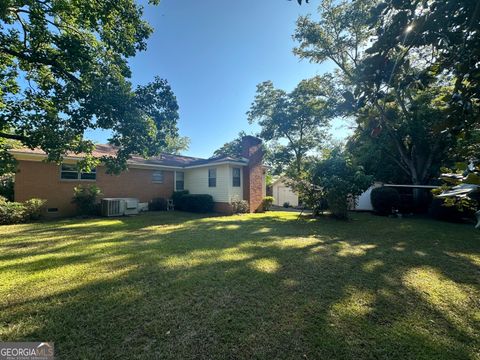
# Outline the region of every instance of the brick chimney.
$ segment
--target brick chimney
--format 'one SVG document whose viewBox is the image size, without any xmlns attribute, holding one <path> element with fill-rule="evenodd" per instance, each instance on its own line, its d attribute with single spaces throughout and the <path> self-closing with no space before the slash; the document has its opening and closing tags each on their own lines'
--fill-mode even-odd
<svg viewBox="0 0 480 360">
<path fill-rule="evenodd" d="M 243 187 L 244 199 L 248 201 L 250 209 L 250 212 L 258 212 L 263 211 L 262 206 L 262 201 L 265 194 L 265 189 L 263 161 L 263 149 L 261 140 L 252 136 L 244 136 L 242 139 L 242 156 L 248 159 L 249 165 L 243 168 Z"/>
</svg>

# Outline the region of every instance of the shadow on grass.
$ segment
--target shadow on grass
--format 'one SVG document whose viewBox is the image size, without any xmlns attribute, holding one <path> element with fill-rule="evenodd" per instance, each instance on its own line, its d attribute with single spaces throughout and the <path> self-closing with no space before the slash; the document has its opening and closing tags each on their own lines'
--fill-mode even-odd
<svg viewBox="0 0 480 360">
<path fill-rule="evenodd" d="M 232 358 L 291 359 L 295 358 L 320 359 L 382 358 L 389 359 L 478 359 L 480 318 L 480 236 L 469 226 L 412 219 L 385 219 L 364 214 L 355 216 L 353 221 L 297 219 L 297 214 L 283 213 L 228 217 L 204 217 L 179 212 L 150 214 L 132 218 L 76 220 L 7 228 L 0 242 L 0 273 L 6 276 L 0 288 L 0 340 L 42 340 L 55 342 L 58 358 L 68 359 L 79 358 L 172 358 L 219 359 Z"/>
</svg>

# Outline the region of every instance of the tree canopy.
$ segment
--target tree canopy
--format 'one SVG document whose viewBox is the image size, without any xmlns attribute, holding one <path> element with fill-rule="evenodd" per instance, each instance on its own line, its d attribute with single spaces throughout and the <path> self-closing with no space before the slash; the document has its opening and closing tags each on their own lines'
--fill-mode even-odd
<svg viewBox="0 0 480 360">
<path fill-rule="evenodd" d="M 477 40 L 469 39 L 476 33 L 469 21 L 478 23 L 475 8 L 462 2 L 446 1 L 449 11 L 457 9 L 463 18 L 452 21 L 445 19 L 447 13 L 442 1 L 423 2 L 379 1 L 348 1 L 337 3 L 330 0 L 323 0 L 320 7 L 320 20 L 316 21 L 310 16 L 298 18 L 295 38 L 300 44 L 294 51 L 297 55 L 317 63 L 331 61 L 336 64 L 337 84 L 341 89 L 344 99 L 341 109 L 344 115 L 354 117 L 359 125 L 351 142 L 361 140 L 363 151 L 379 152 L 383 157 L 383 162 L 394 166 L 408 177 L 412 184 L 425 184 L 438 175 L 440 167 L 450 159 L 445 154 L 456 147 L 456 142 L 462 137 L 467 139 L 478 124 L 478 102 L 470 91 L 468 99 L 458 91 L 463 83 L 467 87 L 464 75 L 453 69 L 443 57 L 451 48 L 445 45 L 439 46 L 434 41 L 441 43 L 446 39 L 443 34 L 452 31 L 457 34 L 456 44 L 467 38 L 475 44 Z M 455 56 L 458 65 L 478 66 L 478 55 L 471 44 L 465 47 L 470 59 L 463 61 Z M 440 28 L 437 22 L 444 22 Z M 471 59 L 476 56 L 477 62 Z"/>
<path fill-rule="evenodd" d="M 333 215 L 339 218 L 348 218 L 348 200 L 349 196 L 353 200 L 363 192 L 372 184 L 373 180 L 371 176 L 365 174 L 363 168 L 354 164 L 345 153 L 335 148 L 327 158 L 314 163 L 311 173 L 311 183 L 319 189 L 324 195 L 328 203 L 330 209 Z"/>
<path fill-rule="evenodd" d="M 153 30 L 142 18 L 142 8 L 133 0 L 72 1 L 56 0 L 4 0 L 0 5 L 0 138 L 17 140 L 31 148 L 39 147 L 48 153 L 49 160 L 60 161 L 67 152 L 90 153 L 93 148 L 92 142 L 85 140 L 82 134 L 89 129 L 106 129 L 112 131 L 112 143 L 119 147 L 118 159 L 102 159 L 118 169 L 124 167 L 126 159 L 133 153 L 145 156 L 150 156 L 168 148 L 169 144 L 180 145 L 173 140 L 179 136 L 176 124 L 178 117 L 178 105 L 171 89 L 165 80 L 156 77 L 149 85 L 140 86 L 134 91 L 129 80 L 131 73 L 127 61 L 138 52 L 146 49 L 146 41 Z M 159 0 L 150 0 L 156 5 Z"/>
<path fill-rule="evenodd" d="M 242 138 L 246 135 L 245 131 L 241 131 L 235 139 L 231 141 L 226 143 L 221 147 L 218 149 L 214 151 L 212 158 L 221 157 L 237 157 L 241 156 L 242 152 Z"/>
<path fill-rule="evenodd" d="M 301 81 L 294 90 L 289 93 L 280 89 L 276 89 L 271 81 L 258 84 L 256 96 L 247 115 L 250 123 L 257 122 L 261 128 L 259 136 L 267 142 L 273 143 L 275 152 L 288 164 L 294 173 L 299 174 L 302 170 L 304 158 L 308 152 L 318 147 L 325 138 L 329 120 L 333 115 L 334 104 L 336 97 L 331 76 L 325 75 Z"/>
<path fill-rule="evenodd" d="M 381 85 L 390 81 L 400 89 L 406 89 L 422 87 L 435 87 L 439 80 L 448 81 L 451 86 L 444 110 L 450 122 L 444 129 L 443 137 L 451 136 L 457 138 L 462 145 L 458 154 L 462 156 L 471 156 L 475 153 L 470 145 L 475 143 L 479 136 L 480 74 L 480 2 L 467 0 L 403 1 L 383 1 L 373 8 L 371 18 L 376 24 L 375 40 L 366 52 L 368 54 L 361 69 L 364 74 L 363 80 L 371 79 L 375 84 L 374 88 L 381 90 Z M 373 63 L 383 64 L 382 68 L 393 70 L 373 75 Z M 407 73 L 404 69 L 412 69 L 415 64 L 416 71 Z M 377 97 L 378 90 L 371 93 Z M 410 108 L 407 100 L 405 108 Z"/>
</svg>

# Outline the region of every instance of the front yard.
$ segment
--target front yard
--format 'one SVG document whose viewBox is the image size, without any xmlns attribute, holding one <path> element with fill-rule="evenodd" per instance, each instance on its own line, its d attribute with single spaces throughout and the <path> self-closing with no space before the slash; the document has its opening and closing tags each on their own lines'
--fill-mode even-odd
<svg viewBox="0 0 480 360">
<path fill-rule="evenodd" d="M 329 219 L 297 220 L 298 214 L 282 212 L 230 217 L 204 217 L 179 212 L 175 213 L 154 213 L 131 218 L 72 220 L 0 227 L 0 341 L 54 341 L 57 359 L 190 359 L 480 359 L 480 232 L 467 225 L 451 224 L 419 219 L 392 219 L 354 213 L 352 222 L 340 222 Z"/>
</svg>

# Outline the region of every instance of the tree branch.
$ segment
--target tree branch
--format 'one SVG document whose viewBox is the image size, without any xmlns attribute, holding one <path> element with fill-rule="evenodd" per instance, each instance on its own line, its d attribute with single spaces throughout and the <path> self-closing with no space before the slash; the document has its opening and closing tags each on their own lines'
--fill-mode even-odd
<svg viewBox="0 0 480 360">
<path fill-rule="evenodd" d="M 11 134 L 0 132 L 0 138 L 3 138 L 12 140 L 16 140 L 24 142 L 25 141 L 29 139 L 23 135 Z"/>
<path fill-rule="evenodd" d="M 42 64 L 48 66 L 50 66 L 62 75 L 67 78 L 71 81 L 77 83 L 75 84 L 80 84 L 82 81 L 64 69 L 62 67 L 59 63 L 52 59 L 48 59 L 44 57 L 37 57 L 33 56 L 7 48 L 0 48 L 0 52 L 3 52 L 10 55 L 17 57 L 22 60 L 32 63 Z"/>
<path fill-rule="evenodd" d="M 393 91 L 395 95 L 395 97 L 402 110 L 402 111 L 407 119 L 410 118 L 410 115 L 403 100 L 400 95 L 396 88 L 394 88 Z"/>
</svg>

